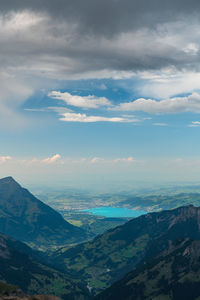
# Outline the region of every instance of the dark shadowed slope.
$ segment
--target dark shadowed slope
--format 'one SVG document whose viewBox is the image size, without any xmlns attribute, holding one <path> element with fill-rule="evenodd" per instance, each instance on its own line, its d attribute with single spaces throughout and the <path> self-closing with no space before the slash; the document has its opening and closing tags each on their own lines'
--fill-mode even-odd
<svg viewBox="0 0 200 300">
<path fill-rule="evenodd" d="M 19 240 L 26 242 L 33 243 L 37 246 L 46 245 L 46 246 L 59 245 L 64 245 L 71 242 L 78 242 L 86 238 L 85 231 L 72 225 L 63 219 L 61 215 L 53 209 L 36 198 L 26 189 L 22 188 L 11 176 L 0 180 L 0 232 Z"/>
<path fill-rule="evenodd" d="M 0 300 L 39 300 L 62 300 L 58 297 L 53 295 L 46 295 L 48 294 L 40 295 L 27 295 L 20 289 L 16 286 L 11 285 L 6 283 L 7 282 L 0 281 Z"/>
<path fill-rule="evenodd" d="M 144 264 L 128 274 L 121 280 L 117 282 L 103 292 L 94 299 L 99 300 L 143 300 L 141 299 L 150 300 L 154 299 L 157 300 L 193 300 L 200 299 L 200 241 L 194 241 L 186 239 L 184 240 L 178 241 L 171 243 L 170 248 L 166 251 L 162 252 L 160 255 L 149 262 Z"/>
<path fill-rule="evenodd" d="M 87 299 L 86 288 L 82 288 L 79 284 L 77 280 L 50 267 L 36 260 L 33 250 L 24 244 L 16 241 L 5 236 L 0 234 L 0 280 L 11 284 L 20 287 L 25 293 L 30 294 L 51 294 L 60 296 L 63 299 L 76 300 Z"/>
<path fill-rule="evenodd" d="M 121 226 L 107 232 L 91 241 L 65 250 L 58 251 L 54 254 L 54 258 L 61 267 L 65 265 L 87 281 L 95 293 L 101 291 L 133 269 L 142 261 L 151 259 L 169 247 L 169 242 L 181 238 L 190 238 L 200 240 L 200 209 L 192 206 L 186 206 L 177 209 L 155 213 L 151 213 L 134 219 Z"/>
</svg>

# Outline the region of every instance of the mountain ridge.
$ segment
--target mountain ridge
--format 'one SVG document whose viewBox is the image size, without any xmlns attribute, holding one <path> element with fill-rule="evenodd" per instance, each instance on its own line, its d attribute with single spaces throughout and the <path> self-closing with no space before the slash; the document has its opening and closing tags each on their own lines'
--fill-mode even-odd
<svg viewBox="0 0 200 300">
<path fill-rule="evenodd" d="M 96 300 L 130 300 L 134 299 L 139 300 L 143 299 L 148 300 L 156 299 L 175 300 L 181 299 L 182 300 L 195 300 L 199 299 L 200 293 L 200 241 L 188 239 L 174 241 L 171 245 L 170 248 L 162 252 L 156 257 L 127 274 L 119 281 L 114 283 L 112 286 L 105 290 L 94 298 Z"/>
<path fill-rule="evenodd" d="M 21 241 L 34 244 L 38 247 L 42 246 L 64 245 L 68 243 L 78 242 L 85 239 L 86 235 L 84 230 L 75 226 L 64 220 L 64 218 L 56 211 L 38 199 L 14 180 L 11 176 L 0 179 L 0 232 Z"/>
<path fill-rule="evenodd" d="M 61 249 L 54 253 L 53 257 L 60 266 L 66 266 L 73 271 L 80 275 L 92 287 L 95 294 L 101 291 L 117 280 L 121 278 L 127 273 L 131 271 L 143 261 L 151 259 L 164 249 L 162 247 L 168 247 L 168 241 L 184 238 L 188 238 L 200 240 L 200 207 L 196 207 L 189 205 L 170 210 L 158 212 L 150 213 L 131 220 L 124 224 L 108 231 L 102 235 L 97 237 L 92 241 L 80 244 L 69 249 Z"/>
</svg>

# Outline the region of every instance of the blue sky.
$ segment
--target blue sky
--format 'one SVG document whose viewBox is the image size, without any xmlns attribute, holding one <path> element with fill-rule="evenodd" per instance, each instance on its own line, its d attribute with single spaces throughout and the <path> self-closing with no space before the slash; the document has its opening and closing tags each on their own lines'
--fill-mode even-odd
<svg viewBox="0 0 200 300">
<path fill-rule="evenodd" d="M 37 1 L 15 1 L 4 3 L 0 12 L 0 42 L 2 46 L 0 50 L 0 138 L 1 142 L 0 157 L 0 176 L 12 175 L 24 184 L 71 185 L 76 187 L 105 184 L 122 185 L 127 182 L 130 186 L 138 182 L 157 183 L 188 181 L 198 182 L 200 174 L 199 136 L 200 126 L 200 67 L 199 63 L 200 45 L 199 41 L 200 23 L 198 15 L 199 3 L 195 1 L 188 7 L 187 1 L 182 1 L 181 10 L 178 1 L 167 1 L 165 11 L 157 0 L 147 6 L 145 1 L 102 1 L 94 6 L 92 0 L 85 0 L 84 7 L 80 0 L 73 2 L 59 0 L 57 4 L 45 0 L 43 6 L 38 5 Z"/>
<path fill-rule="evenodd" d="M 199 142 L 198 137 L 200 128 L 199 124 L 191 123 L 200 120 L 197 113 L 193 112 L 159 113 L 149 113 L 141 111 L 132 111 L 114 110 L 122 103 L 135 101 L 140 98 L 138 84 L 141 88 L 141 81 L 133 79 L 123 80 L 108 79 L 64 82 L 62 84 L 65 88 L 55 90 L 63 94 L 67 93 L 73 96 L 87 97 L 91 95 L 98 99 L 104 97 L 112 103 L 112 110 L 108 107 L 89 108 L 75 107 L 60 100 L 56 100 L 49 96 L 51 89 L 44 91 L 38 91 L 21 104 L 17 111 L 24 123 L 16 128 L 6 124 L 0 135 L 2 144 L 1 151 L 1 176 L 12 175 L 26 184 L 52 184 L 59 186 L 90 187 L 90 182 L 93 188 L 97 183 L 119 185 L 124 185 L 127 181 L 127 186 L 135 185 L 139 182 L 150 183 L 161 183 L 187 181 L 198 181 L 199 172 L 198 167 L 200 162 L 199 155 Z M 106 118 L 119 118 L 126 122 L 118 122 L 102 121 L 96 122 L 62 121 L 58 110 L 59 108 L 70 110 L 70 114 L 85 114 L 89 116 L 100 116 Z M 138 90 L 136 94 L 132 93 L 131 84 Z M 182 93 L 181 98 L 189 96 Z M 155 101 L 163 101 L 161 98 Z M 126 123 L 127 119 L 132 121 Z"/>
</svg>

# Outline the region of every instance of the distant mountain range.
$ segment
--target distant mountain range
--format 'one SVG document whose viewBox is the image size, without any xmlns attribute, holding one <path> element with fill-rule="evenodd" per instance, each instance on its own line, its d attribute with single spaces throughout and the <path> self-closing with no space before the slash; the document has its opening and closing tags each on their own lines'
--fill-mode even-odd
<svg viewBox="0 0 200 300">
<path fill-rule="evenodd" d="M 70 243 L 79 242 L 86 239 L 86 234 L 84 230 L 73 225 L 64 220 L 60 214 L 53 209 L 36 198 L 26 189 L 22 188 L 12 177 L 7 177 L 0 180 L 0 232 L 15 239 L 29 243 L 37 247 L 48 247 L 63 245 Z"/>
</svg>

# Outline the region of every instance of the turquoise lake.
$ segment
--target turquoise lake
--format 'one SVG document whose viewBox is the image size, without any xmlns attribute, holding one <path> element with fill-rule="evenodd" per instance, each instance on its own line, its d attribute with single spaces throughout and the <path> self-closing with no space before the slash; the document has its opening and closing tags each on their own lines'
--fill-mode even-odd
<svg viewBox="0 0 200 300">
<path fill-rule="evenodd" d="M 126 209 L 128 208 L 113 207 L 110 206 L 106 207 L 96 207 L 96 208 L 81 210 L 83 211 L 93 213 L 91 214 L 107 217 L 128 217 L 132 218 L 137 217 L 141 215 L 146 214 L 146 212 L 145 211 Z"/>
</svg>

